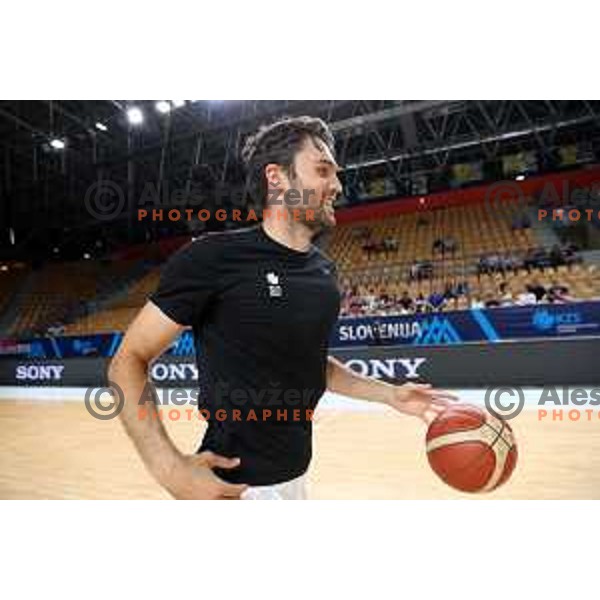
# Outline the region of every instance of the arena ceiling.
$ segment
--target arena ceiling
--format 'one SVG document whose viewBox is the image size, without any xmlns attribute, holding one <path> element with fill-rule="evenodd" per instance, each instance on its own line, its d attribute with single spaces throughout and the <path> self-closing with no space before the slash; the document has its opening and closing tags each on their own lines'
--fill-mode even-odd
<svg viewBox="0 0 600 600">
<path fill-rule="evenodd" d="M 338 160 L 344 169 L 345 184 L 351 188 L 367 177 L 384 175 L 395 183 L 399 195 L 411 193 L 411 181 L 423 174 L 433 182 L 453 163 L 472 160 L 493 161 L 507 152 L 536 149 L 544 168 L 551 168 L 559 145 L 584 141 L 597 160 L 600 156 L 600 101 L 591 101 L 229 101 L 163 101 L 161 113 L 155 101 L 4 101 L 0 102 L 0 191 L 2 198 L 0 213 L 3 222 L 22 231 L 26 224 L 31 231 L 58 223 L 84 224 L 88 216 L 82 208 L 84 193 L 95 180 L 108 179 L 131 189 L 143 181 L 185 189 L 198 180 L 208 185 L 243 181 L 243 174 L 238 157 L 241 143 L 257 126 L 282 116 L 307 114 L 322 117 L 330 124 L 336 136 Z M 128 109 L 139 107 L 144 121 L 134 126 L 129 120 Z"/>
</svg>

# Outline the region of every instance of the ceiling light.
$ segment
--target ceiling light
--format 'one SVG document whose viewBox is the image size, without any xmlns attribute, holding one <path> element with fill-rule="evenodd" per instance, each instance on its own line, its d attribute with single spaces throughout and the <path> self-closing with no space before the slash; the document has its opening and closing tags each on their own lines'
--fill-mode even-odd
<svg viewBox="0 0 600 600">
<path fill-rule="evenodd" d="M 167 101 L 157 101 L 155 105 L 157 111 L 162 114 L 166 114 L 170 112 L 171 110 L 171 103 Z"/>
<path fill-rule="evenodd" d="M 127 116 L 130 124 L 134 125 L 138 125 L 142 123 L 144 119 L 142 111 L 137 107 L 132 107 L 127 110 Z"/>
</svg>

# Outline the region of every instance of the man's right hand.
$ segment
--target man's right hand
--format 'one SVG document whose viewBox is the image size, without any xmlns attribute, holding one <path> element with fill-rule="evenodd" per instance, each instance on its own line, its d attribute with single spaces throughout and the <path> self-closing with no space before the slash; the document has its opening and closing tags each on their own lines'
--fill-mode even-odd
<svg viewBox="0 0 600 600">
<path fill-rule="evenodd" d="M 145 418 L 140 418 L 139 404 L 148 383 L 149 366 L 154 359 L 162 354 L 183 330 L 184 326 L 172 320 L 151 302 L 147 302 L 128 329 L 116 355 L 111 362 L 107 379 L 120 387 L 124 401 L 120 416 L 128 434 L 136 446 L 144 463 L 160 484 L 176 498 L 185 499 L 195 499 L 240 498 L 247 485 L 232 485 L 218 478 L 211 469 L 216 468 L 232 469 L 239 466 L 239 459 L 228 458 L 209 452 L 186 456 L 181 454 L 170 439 L 161 420 L 150 410 Z"/>
<path fill-rule="evenodd" d="M 198 454 L 181 456 L 180 458 L 161 483 L 171 494 L 175 499 L 240 499 L 241 494 L 249 487 L 244 484 L 230 484 L 217 477 L 211 469 L 215 468 L 230 469 L 237 468 L 240 463 L 240 458 L 228 458 L 209 451 L 205 451 Z"/>
</svg>

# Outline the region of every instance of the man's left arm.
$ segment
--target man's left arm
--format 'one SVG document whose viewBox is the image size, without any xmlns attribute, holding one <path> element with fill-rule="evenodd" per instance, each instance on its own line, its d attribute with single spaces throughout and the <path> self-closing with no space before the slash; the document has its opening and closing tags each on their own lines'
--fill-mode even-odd
<svg viewBox="0 0 600 600">
<path fill-rule="evenodd" d="M 400 385 L 396 385 L 361 375 L 357 373 L 333 357 L 329 355 L 327 367 L 327 390 L 357 399 L 385 404 L 405 414 L 418 417 L 428 424 L 449 406 L 451 402 L 458 400 L 456 396 L 446 391 L 433 388 L 430 384 L 419 384 L 407 383 Z"/>
</svg>

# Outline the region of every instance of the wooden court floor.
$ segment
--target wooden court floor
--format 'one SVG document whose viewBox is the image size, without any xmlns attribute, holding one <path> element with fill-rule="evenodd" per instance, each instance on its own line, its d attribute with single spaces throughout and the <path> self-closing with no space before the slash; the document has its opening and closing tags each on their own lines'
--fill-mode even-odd
<svg viewBox="0 0 600 600">
<path fill-rule="evenodd" d="M 502 488 L 490 494 L 474 496 L 453 491 L 438 480 L 428 466 L 424 449 L 424 427 L 414 420 L 392 413 L 366 413 L 326 410 L 317 415 L 315 422 L 315 453 L 309 476 L 309 497 L 315 499 L 455 499 L 459 498 L 522 499 L 600 499 L 600 419 L 561 422 L 539 421 L 537 411 L 525 411 L 512 422 L 519 445 L 519 462 L 511 480 Z M 146 472 L 118 420 L 100 421 L 94 419 L 86 412 L 83 402 L 33 402 L 19 401 L 0 401 L 0 499 L 160 499 L 169 497 Z M 201 421 L 184 418 L 177 421 L 167 421 L 165 425 L 182 451 L 192 453 L 202 434 L 204 425 Z"/>
</svg>

